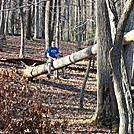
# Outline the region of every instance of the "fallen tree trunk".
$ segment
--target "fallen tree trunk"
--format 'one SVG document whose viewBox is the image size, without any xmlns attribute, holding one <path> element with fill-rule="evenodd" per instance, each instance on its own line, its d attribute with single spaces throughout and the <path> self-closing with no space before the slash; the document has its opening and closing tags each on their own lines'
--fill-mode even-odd
<svg viewBox="0 0 134 134">
<path fill-rule="evenodd" d="M 56 61 L 53 62 L 53 64 L 54 68 L 51 70 L 55 70 L 69 65 L 82 60 L 85 59 L 95 56 L 97 53 L 97 44 L 94 45 L 72 54 L 61 58 L 56 60 Z M 18 68 L 17 73 L 20 75 L 28 77 L 34 77 L 38 76 L 47 72 L 47 63 L 44 64 L 43 64 L 36 66 L 26 66 L 26 68 L 24 69 L 19 69 Z M 133 30 L 129 32 L 124 36 L 124 39 L 122 43 L 123 44 L 127 44 L 133 42 L 134 42 L 134 30 Z"/>
<path fill-rule="evenodd" d="M 53 63 L 53 67 L 55 67 L 51 70 L 55 70 L 66 66 L 82 60 L 85 59 L 92 57 L 96 55 L 97 45 L 92 45 L 94 46 L 91 46 L 80 51 L 76 52 L 72 54 L 61 58 L 56 60 Z M 28 77 L 34 77 L 38 76 L 47 72 L 47 63 L 44 63 L 46 64 L 42 64 L 37 66 L 26 66 L 26 68 L 24 69 L 18 69 L 17 72 L 20 76 L 21 75 Z"/>
<path fill-rule="evenodd" d="M 134 42 L 134 30 L 131 30 L 131 31 L 125 34 L 123 40 L 123 44 L 126 44 Z"/>
</svg>

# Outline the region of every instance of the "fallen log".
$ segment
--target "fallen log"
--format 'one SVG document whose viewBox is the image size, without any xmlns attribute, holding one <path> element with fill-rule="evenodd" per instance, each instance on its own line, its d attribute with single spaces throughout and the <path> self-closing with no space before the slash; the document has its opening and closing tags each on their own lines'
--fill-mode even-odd
<svg viewBox="0 0 134 134">
<path fill-rule="evenodd" d="M 123 40 L 123 44 L 128 44 L 134 42 L 134 30 L 131 30 L 131 31 L 125 34 Z"/>
<path fill-rule="evenodd" d="M 53 62 L 53 64 L 54 68 L 51 70 L 55 70 L 69 65 L 82 60 L 85 59 L 87 59 L 96 55 L 97 53 L 97 44 L 96 44 L 92 46 L 91 46 L 80 51 L 74 53 L 65 57 L 60 58 Z M 41 62 L 36 66 L 25 66 L 26 68 L 19 69 L 18 68 L 16 72 L 20 75 L 33 78 L 34 77 L 38 76 L 47 72 L 47 63 L 43 63 L 43 61 Z M 122 44 L 128 44 L 132 42 L 134 42 L 134 30 L 133 30 L 129 32 L 124 35 L 124 38 Z M 35 62 L 34 60 L 33 62 Z"/>
<path fill-rule="evenodd" d="M 76 52 L 72 54 L 61 58 L 56 60 L 56 61 L 53 62 L 53 69 L 51 70 L 55 70 L 69 65 L 82 60 L 85 59 L 95 56 L 97 51 L 96 52 L 97 48 L 96 49 L 97 45 L 92 45 L 94 46 L 91 46 L 80 51 Z M 47 72 L 47 63 L 44 64 L 43 64 L 36 66 L 28 66 L 24 69 L 18 69 L 17 72 L 20 76 L 21 75 L 28 77 L 34 77 L 38 76 Z"/>
</svg>

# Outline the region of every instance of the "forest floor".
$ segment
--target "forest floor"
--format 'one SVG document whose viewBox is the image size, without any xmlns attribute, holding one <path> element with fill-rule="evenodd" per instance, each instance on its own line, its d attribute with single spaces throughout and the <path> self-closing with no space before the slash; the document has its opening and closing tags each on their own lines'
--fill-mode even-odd
<svg viewBox="0 0 134 134">
<path fill-rule="evenodd" d="M 50 108 L 51 108 L 54 113 L 54 115 L 50 117 L 52 121 L 57 121 L 61 123 L 56 129 L 51 130 L 57 134 L 67 134 L 80 134 L 85 133 L 90 134 L 94 134 L 99 133 L 97 134 L 106 133 L 114 133 L 108 128 L 97 128 L 90 120 L 94 113 L 96 108 L 96 83 L 96 65 L 94 70 L 91 66 L 91 68 L 85 89 L 84 95 L 84 99 L 83 103 L 84 107 L 83 110 L 79 109 L 79 103 L 80 93 L 86 69 L 88 62 L 88 60 L 84 60 L 73 64 L 66 67 L 66 71 L 68 78 L 69 79 L 63 79 L 62 76 L 62 71 L 60 70 L 59 69 L 60 75 L 59 79 L 54 79 L 52 76 L 51 79 L 47 79 L 46 74 L 41 75 L 36 78 L 35 77 L 35 82 L 29 82 L 27 88 L 35 92 L 38 92 L 36 98 L 41 103 Z M 4 58 L 18 58 L 19 56 L 20 44 L 20 37 L 18 36 L 13 37 L 8 35 L 6 43 L 2 45 L 2 52 L 0 52 L 0 59 Z M 42 39 L 37 39 L 33 41 L 25 41 L 25 57 L 45 61 L 44 56 L 44 40 Z M 72 53 L 76 51 L 77 44 L 76 43 L 64 42 L 60 42 L 59 47 L 62 55 L 64 56 L 69 55 Z M 15 65 L 10 63 L 4 62 L 6 63 L 0 62 L 0 68 L 9 68 L 17 66 Z M 5 83 L 9 85 L 11 84 L 9 83 Z M 87 46 L 82 46 L 83 48 Z"/>
</svg>

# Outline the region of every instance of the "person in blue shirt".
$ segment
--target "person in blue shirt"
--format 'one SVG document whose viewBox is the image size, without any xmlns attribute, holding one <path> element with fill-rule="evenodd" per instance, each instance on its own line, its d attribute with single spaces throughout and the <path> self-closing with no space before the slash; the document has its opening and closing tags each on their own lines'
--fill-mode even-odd
<svg viewBox="0 0 134 134">
<path fill-rule="evenodd" d="M 53 66 L 53 61 L 57 59 L 58 58 L 58 54 L 60 53 L 58 48 L 56 46 L 55 41 L 52 41 L 51 44 L 52 45 L 48 47 L 46 51 L 46 53 L 47 57 L 46 55 L 48 67 L 48 72 L 47 76 L 50 80 L 51 74 L 52 76 L 51 70 L 52 64 Z M 66 78 L 67 76 L 65 73 L 65 68 L 62 69 L 63 73 L 63 78 Z"/>
</svg>

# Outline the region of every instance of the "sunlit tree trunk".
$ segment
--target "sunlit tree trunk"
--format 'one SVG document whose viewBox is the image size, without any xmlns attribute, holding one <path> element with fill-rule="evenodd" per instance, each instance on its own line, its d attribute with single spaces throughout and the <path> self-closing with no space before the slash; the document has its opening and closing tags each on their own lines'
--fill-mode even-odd
<svg viewBox="0 0 134 134">
<path fill-rule="evenodd" d="M 19 0 L 20 14 L 21 28 L 21 41 L 20 52 L 19 57 L 24 57 L 24 21 L 23 18 L 24 20 L 23 15 L 24 17 L 23 10 L 22 6 L 23 4 L 23 0 Z"/>
<path fill-rule="evenodd" d="M 57 43 L 57 47 L 60 47 L 58 46 L 59 44 L 59 31 L 60 17 L 60 10 L 61 2 L 60 4 L 61 0 L 58 0 L 57 5 L 57 11 L 56 22 L 56 26 L 55 39 Z"/>
<path fill-rule="evenodd" d="M 45 16 L 45 47 L 47 48 L 49 46 L 50 42 L 49 33 L 50 35 L 49 30 L 49 20 L 50 6 L 50 1 L 47 1 L 46 3 Z"/>
<path fill-rule="evenodd" d="M 51 7 L 52 11 L 51 9 L 51 14 L 49 16 L 51 17 L 48 19 L 51 19 L 51 23 L 50 36 L 50 42 L 54 39 L 55 39 L 56 32 L 55 34 L 56 29 L 56 25 L 57 19 L 56 18 L 57 14 L 57 10 L 58 6 L 57 8 L 57 1 L 59 0 L 54 0 L 52 4 L 54 5 Z"/>
</svg>

